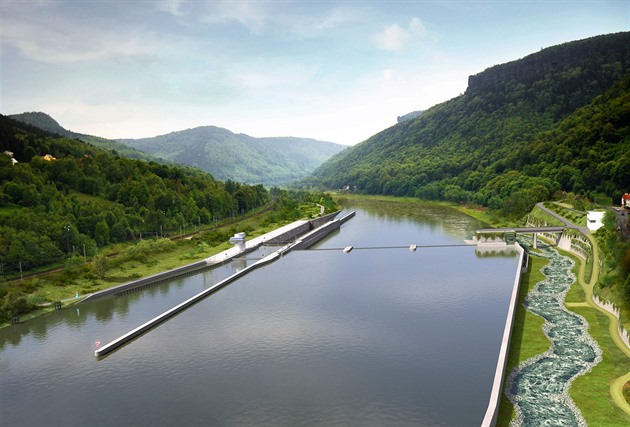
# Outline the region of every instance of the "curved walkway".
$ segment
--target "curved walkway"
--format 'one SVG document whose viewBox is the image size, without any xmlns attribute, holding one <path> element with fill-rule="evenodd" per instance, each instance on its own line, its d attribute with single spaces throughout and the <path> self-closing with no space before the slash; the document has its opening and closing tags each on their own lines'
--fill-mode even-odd
<svg viewBox="0 0 630 427">
<path fill-rule="evenodd" d="M 575 224 L 563 217 L 551 210 L 545 207 L 541 201 L 535 205 L 539 208 L 544 211 L 560 221 L 568 228 L 575 229 L 579 231 L 586 236 L 590 235 L 590 231 L 587 227 L 583 226 L 579 226 Z"/>
</svg>

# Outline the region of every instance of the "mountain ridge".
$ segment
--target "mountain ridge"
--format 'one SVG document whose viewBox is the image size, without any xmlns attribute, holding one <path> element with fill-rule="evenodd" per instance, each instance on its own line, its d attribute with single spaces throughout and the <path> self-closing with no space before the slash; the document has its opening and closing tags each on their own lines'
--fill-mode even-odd
<svg viewBox="0 0 630 427">
<path fill-rule="evenodd" d="M 585 165 L 580 157 L 590 157 L 593 162 L 612 162 L 611 167 L 617 167 L 618 159 L 608 157 L 612 152 L 630 151 L 630 138 L 624 123 L 626 111 L 620 101 L 628 90 L 627 85 L 619 84 L 630 71 L 630 32 L 595 37 L 548 48 L 519 60 L 491 67 L 469 79 L 471 84 L 464 94 L 428 109 L 418 118 L 401 122 L 334 156 L 322 165 L 299 185 L 309 188 L 337 189 L 349 186 L 362 193 L 417 197 L 427 199 L 474 203 L 498 209 L 511 216 L 523 215 L 538 201 L 559 191 L 574 192 L 595 198 L 604 193 L 616 200 L 629 184 L 623 177 L 606 174 L 606 167 Z M 592 140 L 601 146 L 592 154 L 588 148 L 575 149 L 576 142 L 556 142 L 565 145 L 554 159 L 542 157 L 538 151 L 527 149 L 547 132 L 553 131 L 565 120 L 609 90 L 614 91 L 608 94 L 610 109 L 604 117 L 601 106 L 598 120 L 611 120 L 606 134 L 598 135 Z M 566 179 L 567 168 L 575 175 L 573 179 Z M 536 69 L 541 62 L 549 65 L 542 70 Z M 589 175 L 598 176 L 600 181 L 592 180 Z M 614 141 L 610 135 L 622 134 Z"/>
<path fill-rule="evenodd" d="M 46 113 L 42 112 L 25 112 L 20 114 L 6 115 L 10 118 L 48 132 L 61 136 L 80 140 L 105 150 L 114 151 L 118 154 L 128 158 L 149 161 L 154 161 L 169 164 L 161 159 L 156 158 L 138 150 L 132 148 L 116 141 L 96 136 L 78 133 L 66 129 L 59 124 L 56 120 Z"/>
<path fill-rule="evenodd" d="M 11 118 L 49 132 L 62 136 L 81 140 L 103 149 L 113 151 L 125 157 L 161 163 L 169 165 L 180 164 L 199 168 L 220 180 L 225 180 L 270 186 L 285 185 L 303 177 L 333 155 L 343 150 L 347 146 L 310 138 L 290 137 L 270 137 L 256 138 L 243 133 L 235 133 L 227 129 L 211 125 L 201 126 L 146 138 L 110 140 L 94 136 L 77 133 L 66 129 L 48 114 L 41 112 L 27 112 L 6 116 Z"/>
<path fill-rule="evenodd" d="M 208 125 L 169 133 L 148 138 L 132 139 L 122 139 L 118 141 L 141 151 L 175 162 L 199 168 L 212 174 L 218 179 L 268 185 L 283 185 L 303 177 L 333 155 L 343 150 L 346 146 L 310 138 L 288 137 L 267 137 L 257 138 L 241 133 L 236 133 L 224 128 Z"/>
</svg>

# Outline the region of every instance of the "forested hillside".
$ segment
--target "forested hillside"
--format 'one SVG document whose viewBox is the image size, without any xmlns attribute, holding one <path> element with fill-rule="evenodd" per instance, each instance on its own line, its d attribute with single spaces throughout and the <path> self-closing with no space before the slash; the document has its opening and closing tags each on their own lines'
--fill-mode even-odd
<svg viewBox="0 0 630 427">
<path fill-rule="evenodd" d="M 218 179 L 260 184 L 268 186 L 285 184 L 302 178 L 335 154 L 347 147 L 342 145 L 310 139 L 290 137 L 255 138 L 244 134 L 235 134 L 226 129 L 212 126 L 204 126 L 150 138 L 120 140 L 125 144 L 160 158 L 166 159 L 175 163 L 188 165 L 207 171 Z"/>
<path fill-rule="evenodd" d="M 0 265 L 3 274 L 30 269 L 60 261 L 74 251 L 94 255 L 97 246 L 138 238 L 141 233 L 155 235 L 195 224 L 207 224 L 218 219 L 245 212 L 266 204 L 270 198 L 267 191 L 262 185 L 250 186 L 230 181 L 222 182 L 205 173 L 184 167 L 173 167 L 151 162 L 128 159 L 77 140 L 58 136 L 0 115 Z"/>
<path fill-rule="evenodd" d="M 150 161 L 157 161 L 161 163 L 170 163 L 128 146 L 119 142 L 95 136 L 78 133 L 63 128 L 58 122 L 48 115 L 42 112 L 25 112 L 25 113 L 10 115 L 8 117 L 24 123 L 28 124 L 37 128 L 57 135 L 80 140 L 106 150 L 114 150 L 120 155 L 127 158 L 140 159 Z"/>
<path fill-rule="evenodd" d="M 469 87 L 463 95 L 424 111 L 418 119 L 404 121 L 333 157 L 301 184 L 323 188 L 350 188 L 362 193 L 408 196 L 457 202 L 473 202 L 501 210 L 508 215 L 519 216 L 529 211 L 535 202 L 549 198 L 557 191 L 574 192 L 594 198 L 603 196 L 616 201 L 624 191 L 630 191 L 630 77 L 630 32 L 601 36 L 548 48 L 519 60 L 490 68 L 469 79 Z"/>
</svg>

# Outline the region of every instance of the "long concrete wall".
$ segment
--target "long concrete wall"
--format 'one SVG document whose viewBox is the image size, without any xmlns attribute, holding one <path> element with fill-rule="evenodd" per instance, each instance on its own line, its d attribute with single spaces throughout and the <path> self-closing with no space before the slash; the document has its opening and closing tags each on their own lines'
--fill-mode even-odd
<svg viewBox="0 0 630 427">
<path fill-rule="evenodd" d="M 342 218 L 328 222 L 309 233 L 303 236 L 293 245 L 292 249 L 298 250 L 302 250 L 306 249 L 319 241 L 331 232 L 340 228 L 343 223 L 355 216 L 356 212 L 352 211 L 347 215 Z"/>
<path fill-rule="evenodd" d="M 158 325 L 167 319 L 177 314 L 230 283 L 253 270 L 273 261 L 280 257 L 280 251 L 277 251 L 247 267 L 183 302 L 143 324 L 117 339 L 98 349 L 94 353 L 96 357 L 101 357 L 113 351 Z"/>
<path fill-rule="evenodd" d="M 285 232 L 267 240 L 266 239 L 266 244 L 278 245 L 282 245 L 291 242 L 301 235 L 309 232 L 312 228 L 310 222 L 306 221 L 301 224 Z"/>
<path fill-rule="evenodd" d="M 314 227 L 318 227 L 332 220 L 338 215 L 338 211 L 313 220 L 307 221 L 303 220 L 297 221 L 266 234 L 263 236 L 247 241 L 247 245 L 245 251 L 240 251 L 236 248 L 229 249 L 207 259 L 139 279 L 120 285 L 100 291 L 95 292 L 82 299 L 80 303 L 109 295 L 120 295 L 142 289 L 181 277 L 197 273 L 203 270 L 229 261 L 233 258 L 255 250 L 263 244 L 285 244 L 293 241 L 300 236 L 311 231 Z"/>
<path fill-rule="evenodd" d="M 511 337 L 516 309 L 516 305 L 518 298 L 524 256 L 525 251 L 518 243 L 512 246 L 519 252 L 519 261 L 516 271 L 507 315 L 496 369 L 489 404 L 485 415 L 481 425 L 483 427 L 493 427 L 496 425 L 503 386 Z"/>
<path fill-rule="evenodd" d="M 194 296 L 156 317 L 143 324 L 117 339 L 98 349 L 94 353 L 96 357 L 102 357 L 150 330 L 169 318 L 177 314 L 230 283 L 257 268 L 274 261 L 291 250 L 296 248 L 301 244 L 301 240 L 296 242 L 286 245 L 264 258 L 236 273 Z M 353 212 L 340 220 L 335 220 L 321 226 L 312 233 L 317 235 L 318 241 L 331 231 L 339 228 L 339 226 L 354 216 Z M 331 227 L 332 222 L 336 224 Z"/>
<path fill-rule="evenodd" d="M 266 241 L 267 244 L 286 244 L 293 241 L 302 235 L 320 227 L 325 224 L 334 220 L 339 213 L 339 211 L 332 213 L 313 220 L 309 220 L 297 226 Z"/>
<path fill-rule="evenodd" d="M 197 273 L 204 269 L 209 267 L 205 260 L 204 260 L 166 271 L 149 276 L 114 287 L 93 293 L 82 299 L 80 302 L 82 302 L 109 295 L 117 295 L 151 286 L 180 277 Z"/>
</svg>

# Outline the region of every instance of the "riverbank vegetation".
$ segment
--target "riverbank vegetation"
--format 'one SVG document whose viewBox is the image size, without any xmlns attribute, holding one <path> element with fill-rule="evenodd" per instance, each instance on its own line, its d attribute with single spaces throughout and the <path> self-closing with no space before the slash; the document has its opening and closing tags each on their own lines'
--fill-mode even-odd
<svg viewBox="0 0 630 427">
<path fill-rule="evenodd" d="M 321 205 L 329 212 L 334 209 L 334 201 L 325 194 L 294 190 L 290 191 L 215 179 L 210 175 L 194 169 L 124 158 L 77 140 L 52 134 L 0 115 L 0 321 L 7 321 L 44 303 L 53 303 L 75 295 L 87 293 L 200 259 L 220 251 L 240 220 L 240 231 L 257 232 L 299 218 L 319 216 Z M 53 269 L 48 275 L 40 273 Z"/>
<path fill-rule="evenodd" d="M 61 302 L 65 305 L 73 303 L 77 297 L 201 260 L 230 248 L 229 238 L 237 232 L 246 232 L 249 238 L 254 238 L 298 219 L 314 218 L 320 215 L 323 206 L 325 214 L 336 210 L 336 205 L 330 195 L 317 193 L 272 189 L 271 193 L 275 202 L 267 208 L 261 208 L 251 214 L 220 222 L 210 227 L 202 227 L 182 238 L 171 239 L 151 236 L 142 240 L 105 246 L 94 256 L 75 255 L 68 258 L 54 271 L 9 281 L 0 279 L 0 317 L 0 326 L 7 326 L 13 316 L 19 316 L 23 320 L 53 309 L 52 303 Z"/>
<path fill-rule="evenodd" d="M 609 300 L 621 308 L 624 321 L 630 331 L 630 241 L 624 242 L 619 239 L 619 234 L 617 228 L 616 214 L 609 210 L 605 215 L 603 221 L 604 226 L 598 230 L 595 234 L 602 258 L 601 278 L 596 289 L 597 293 Z"/>
</svg>

